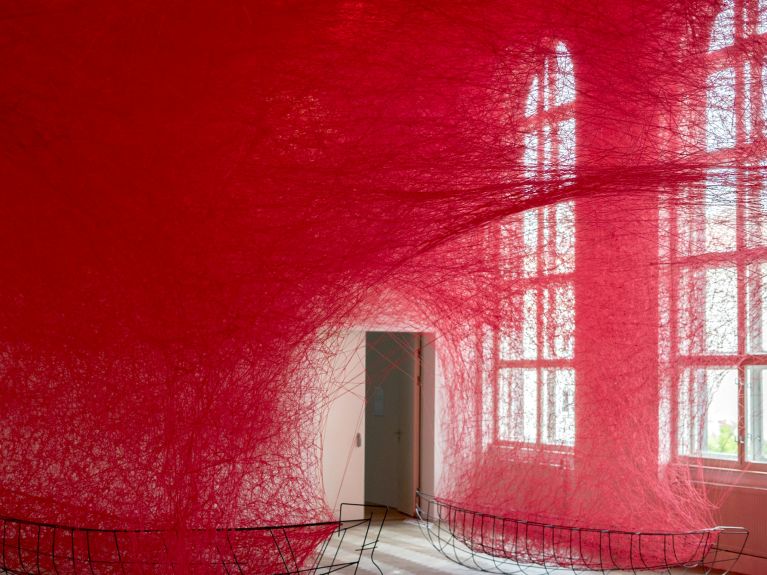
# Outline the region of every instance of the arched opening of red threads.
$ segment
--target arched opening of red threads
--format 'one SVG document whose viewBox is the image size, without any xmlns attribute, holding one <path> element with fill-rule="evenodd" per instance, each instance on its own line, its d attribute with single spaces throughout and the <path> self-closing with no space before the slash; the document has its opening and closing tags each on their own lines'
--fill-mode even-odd
<svg viewBox="0 0 767 575">
<path fill-rule="evenodd" d="M 349 327 L 386 319 L 434 333 L 442 371 L 442 479 L 436 494 L 475 510 L 522 519 L 546 518 L 562 525 L 625 530 L 689 531 L 715 525 L 714 508 L 701 487 L 705 467 L 740 472 L 767 469 L 765 299 L 767 189 L 764 177 L 767 11 L 758 0 L 445 2 L 437 4 L 358 2 L 253 2 L 112 6 L 77 0 L 1 9 L 0 164 L 3 175 L 0 242 L 1 514 L 24 519 L 106 528 L 203 528 L 313 522 L 330 517 L 322 492 L 319 426 L 329 398 L 319 377 L 333 337 Z"/>
</svg>

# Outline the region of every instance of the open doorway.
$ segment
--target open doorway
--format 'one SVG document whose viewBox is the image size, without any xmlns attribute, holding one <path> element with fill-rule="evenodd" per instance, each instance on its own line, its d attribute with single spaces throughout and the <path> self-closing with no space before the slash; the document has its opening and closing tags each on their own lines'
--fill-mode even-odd
<svg viewBox="0 0 767 575">
<path fill-rule="evenodd" d="M 439 406 L 437 383 L 440 377 L 434 335 L 429 333 L 377 332 L 352 330 L 340 335 L 334 343 L 336 350 L 327 367 L 327 373 L 321 374 L 328 393 L 328 410 L 321 435 L 323 483 L 327 505 L 339 514 L 341 502 L 360 502 L 383 503 L 411 515 L 414 511 L 414 493 L 417 488 L 433 495 L 441 472 L 441 448 L 437 438 Z"/>
<path fill-rule="evenodd" d="M 420 486 L 421 450 L 421 393 L 423 378 L 424 334 L 404 332 L 366 332 L 366 347 L 365 391 L 366 399 L 365 424 L 365 502 L 387 505 L 409 515 L 415 515 L 415 492 Z"/>
</svg>

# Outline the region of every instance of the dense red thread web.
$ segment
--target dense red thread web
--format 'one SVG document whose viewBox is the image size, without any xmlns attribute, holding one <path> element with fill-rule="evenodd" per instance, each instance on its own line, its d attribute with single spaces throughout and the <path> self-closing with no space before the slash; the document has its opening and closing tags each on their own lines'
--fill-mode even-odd
<svg viewBox="0 0 767 575">
<path fill-rule="evenodd" d="M 325 520 L 317 438 L 327 396 L 318 374 L 333 353 L 326 345 L 339 330 L 381 321 L 433 330 L 445 379 L 442 496 L 483 511 L 599 528 L 683 530 L 712 526 L 712 510 L 686 466 L 708 449 L 730 458 L 732 422 L 705 423 L 712 394 L 747 376 L 738 364 L 761 353 L 765 248 L 763 15 L 756 0 L 663 2 L 341 2 L 135 3 L 126 7 L 82 0 L 1 8 L 0 140 L 3 198 L 0 214 L 0 374 L 2 378 L 0 504 L 2 515 L 85 526 L 155 528 L 242 526 Z"/>
</svg>

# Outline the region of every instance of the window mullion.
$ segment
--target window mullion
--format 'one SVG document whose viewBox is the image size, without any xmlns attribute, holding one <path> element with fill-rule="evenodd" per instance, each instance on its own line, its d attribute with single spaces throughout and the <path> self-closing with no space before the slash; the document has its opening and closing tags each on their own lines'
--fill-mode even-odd
<svg viewBox="0 0 767 575">
<path fill-rule="evenodd" d="M 539 180 L 545 179 L 547 167 L 545 150 L 548 143 L 546 139 L 546 117 L 545 113 L 548 109 L 551 95 L 550 84 L 552 75 L 549 69 L 549 59 L 545 58 L 543 67 L 542 80 L 539 85 L 539 112 L 536 119 L 536 125 L 538 132 L 538 143 L 537 172 Z M 543 372 L 541 364 L 544 321 L 543 314 L 542 287 L 539 280 L 535 285 L 536 320 L 536 444 L 542 444 L 542 382 Z M 543 274 L 545 260 L 544 255 L 546 248 L 544 241 L 545 207 L 537 207 L 537 216 L 536 273 L 538 281 Z"/>
<path fill-rule="evenodd" d="M 747 356 L 747 332 L 746 319 L 747 315 L 746 272 L 746 262 L 744 257 L 737 257 L 736 265 L 737 269 L 737 353 L 739 361 Z M 743 465 L 746 460 L 745 446 L 746 436 L 746 425 L 745 386 L 746 370 L 741 364 L 738 369 L 738 418 L 737 425 L 738 447 L 738 462 Z M 743 196 L 747 186 L 742 169 L 737 174 L 738 181 L 736 199 L 736 248 L 738 254 L 742 254 L 746 246 L 745 198 Z M 742 108 L 738 108 L 739 116 L 739 123 L 742 123 Z M 738 88 L 743 89 L 742 84 L 737 84 Z"/>
<path fill-rule="evenodd" d="M 735 68 L 735 99 L 736 125 L 736 149 L 741 149 L 746 143 L 747 126 L 744 124 L 751 119 L 746 117 L 746 100 L 753 102 L 745 92 L 751 88 L 745 84 L 745 67 L 748 57 L 740 57 Z M 746 338 L 746 265 L 744 257 L 736 257 L 737 335 L 737 355 L 739 359 L 745 358 L 747 345 Z M 737 456 L 739 464 L 744 464 L 746 459 L 745 446 L 746 433 L 745 386 L 746 369 L 739 365 L 737 373 L 738 379 L 737 418 Z M 736 173 L 736 254 L 742 254 L 746 248 L 745 233 L 745 201 L 744 194 L 747 182 L 743 172 L 743 165 Z M 736 44 L 742 48 L 746 39 L 746 22 L 744 22 L 745 4 L 746 0 L 735 0 L 735 14 Z M 752 69 L 750 74 L 752 78 L 756 70 Z M 753 130 L 750 135 L 754 137 Z M 751 116 L 754 112 L 752 107 Z"/>
<path fill-rule="evenodd" d="M 679 323 L 678 316 L 679 312 L 678 291 L 679 273 L 670 273 L 668 294 L 670 346 L 668 358 L 670 362 L 669 370 L 670 384 L 670 455 L 671 459 L 675 460 L 679 454 L 679 443 L 678 432 L 680 423 L 679 417 L 680 378 L 682 373 L 678 368 L 679 344 Z M 669 210 L 669 254 L 677 255 L 678 222 L 677 207 L 673 204 Z"/>
<path fill-rule="evenodd" d="M 753 101 L 745 91 L 752 88 L 746 85 L 745 76 L 745 67 L 749 57 L 740 57 L 735 69 L 736 149 L 741 149 L 747 142 L 746 134 L 750 129 L 751 137 L 755 136 L 752 126 L 745 125 L 754 116 Z M 737 273 L 737 317 L 738 359 L 743 359 L 747 354 L 746 307 L 746 263 L 744 257 L 736 257 Z M 747 178 L 743 172 L 743 166 L 739 166 L 736 176 L 736 211 L 735 215 L 736 253 L 740 254 L 744 253 L 746 246 L 745 230 L 746 226 L 745 199 L 747 184 Z M 746 462 L 746 369 L 742 366 L 738 367 L 738 462 L 742 464 Z M 754 8 L 748 0 L 735 0 L 735 27 L 736 41 L 742 48 L 746 40 L 747 22 L 744 22 L 745 8 Z M 746 100 L 751 101 L 750 118 L 746 117 Z M 756 70 L 752 67 L 750 77 L 754 77 Z"/>
<path fill-rule="evenodd" d="M 543 358 L 544 334 L 545 323 L 543 299 L 544 285 L 541 280 L 544 274 L 545 254 L 547 248 L 544 242 L 544 229 L 547 224 L 545 207 L 538 207 L 537 248 L 536 252 L 538 280 L 535 287 L 536 293 L 536 383 L 537 390 L 536 397 L 537 410 L 536 433 L 536 443 L 541 444 L 543 440 L 542 431 L 542 422 L 543 368 L 541 362 Z"/>
</svg>

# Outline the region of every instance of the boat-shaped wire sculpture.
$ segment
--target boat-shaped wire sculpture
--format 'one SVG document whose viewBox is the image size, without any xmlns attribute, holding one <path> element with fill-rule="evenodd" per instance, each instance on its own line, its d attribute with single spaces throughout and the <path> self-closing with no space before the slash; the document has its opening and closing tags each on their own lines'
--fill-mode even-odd
<svg viewBox="0 0 767 575">
<path fill-rule="evenodd" d="M 741 527 L 717 527 L 686 532 L 638 532 L 565 526 L 505 517 L 474 511 L 418 492 L 417 515 L 422 532 L 435 548 L 450 560 L 476 570 L 491 573 L 533 575 L 546 574 L 629 573 L 633 574 L 658 573 L 677 575 L 692 572 L 699 574 L 728 574 L 743 551 L 749 532 Z"/>
<path fill-rule="evenodd" d="M 161 530 L 98 529 L 37 522 L 0 516 L 0 573 L 11 575 L 245 575 L 356 573 L 364 556 L 382 573 L 374 559 L 374 554 L 387 513 L 387 507 L 343 503 L 340 508 L 340 520 L 302 524 L 213 529 Z M 343 519 L 345 514 L 355 519 Z"/>
</svg>

